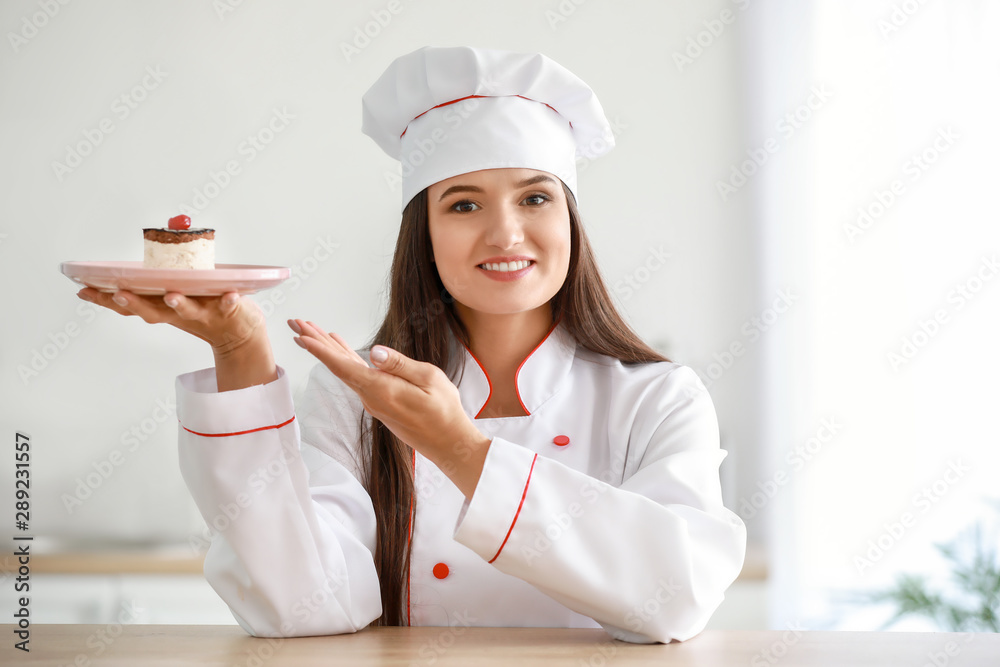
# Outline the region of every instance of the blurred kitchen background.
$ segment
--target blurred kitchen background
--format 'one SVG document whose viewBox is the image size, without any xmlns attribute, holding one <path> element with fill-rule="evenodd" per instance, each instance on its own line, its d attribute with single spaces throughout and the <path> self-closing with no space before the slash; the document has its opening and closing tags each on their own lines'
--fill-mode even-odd
<svg viewBox="0 0 1000 667">
<path fill-rule="evenodd" d="M 958 608 L 996 610 L 1000 449 L 994 420 L 1000 400 L 1000 219 L 997 212 L 1000 98 L 1000 4 L 983 0 L 641 0 L 510 0 L 504 3 L 392 0 L 355 2 L 216 0 L 166 2 L 7 0 L 0 7 L 0 268 L 5 286 L 0 353 L 0 431 L 7 442 L 0 467 L 0 609 L 14 609 L 14 444 L 18 431 L 31 437 L 32 622 L 233 623 L 232 617 L 199 574 L 207 532 L 177 470 L 175 375 L 212 364 L 207 346 L 174 330 L 100 312 L 75 298 L 76 286 L 58 272 L 62 260 L 141 260 L 141 229 L 190 211 L 196 225 L 216 227 L 218 262 L 290 266 L 294 280 L 254 297 L 264 306 L 279 362 L 301 389 L 313 359 L 291 342 L 285 319 L 306 316 L 361 347 L 380 320 L 398 221 L 398 166 L 360 132 L 360 97 L 393 58 L 425 45 L 473 45 L 547 53 L 593 86 L 616 130 L 618 147 L 599 161 L 579 164 L 582 212 L 607 282 L 642 337 L 700 374 L 716 402 L 727 458 L 722 467 L 726 503 L 746 520 L 750 541 L 746 566 L 710 628 L 880 629 L 900 607 L 878 596 L 904 580 L 909 592 L 936 591 Z M 943 621 L 907 615 L 893 629 L 953 629 Z M 972 568 L 972 586 L 960 587 L 954 576 Z"/>
</svg>

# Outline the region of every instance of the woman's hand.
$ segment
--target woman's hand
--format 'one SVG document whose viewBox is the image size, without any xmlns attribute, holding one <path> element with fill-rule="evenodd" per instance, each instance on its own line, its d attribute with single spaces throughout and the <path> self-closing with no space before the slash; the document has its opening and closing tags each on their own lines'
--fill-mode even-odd
<svg viewBox="0 0 1000 667">
<path fill-rule="evenodd" d="M 370 357 L 377 368 L 372 368 L 336 333 L 327 333 L 313 323 L 302 320 L 289 320 L 288 325 L 297 334 L 296 343 L 311 353 L 358 394 L 366 410 L 383 423 L 398 437 L 436 464 L 467 497 L 471 498 L 479 479 L 490 442 L 475 426 L 463 410 L 457 388 L 440 369 L 432 364 L 417 361 L 385 346 L 374 346 Z"/>
<path fill-rule="evenodd" d="M 127 316 L 135 315 L 149 323 L 166 323 L 206 341 L 211 345 L 215 358 L 219 392 L 273 381 L 277 376 L 262 311 L 253 301 L 233 292 L 217 297 L 188 297 L 178 293 L 168 293 L 162 296 L 142 296 L 121 290 L 113 294 L 104 293 L 92 288 L 84 288 L 77 293 L 79 298 Z"/>
</svg>

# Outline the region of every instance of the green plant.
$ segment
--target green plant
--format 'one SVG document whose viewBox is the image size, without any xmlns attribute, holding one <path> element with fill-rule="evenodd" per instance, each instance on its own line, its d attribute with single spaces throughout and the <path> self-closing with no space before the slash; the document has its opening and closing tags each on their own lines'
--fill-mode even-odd
<svg viewBox="0 0 1000 667">
<path fill-rule="evenodd" d="M 932 620 L 945 630 L 955 632 L 961 631 L 1000 632 L 1000 561 L 995 540 L 984 546 L 981 527 L 977 524 L 971 529 L 971 539 L 963 536 L 947 544 L 935 544 L 936 548 L 950 564 L 951 578 L 955 584 L 955 591 L 948 595 L 932 589 L 925 576 L 905 573 L 897 576 L 895 586 L 863 595 L 863 601 L 870 603 L 893 603 L 897 608 L 895 614 L 883 625 L 883 629 L 908 616 L 922 616 Z"/>
</svg>

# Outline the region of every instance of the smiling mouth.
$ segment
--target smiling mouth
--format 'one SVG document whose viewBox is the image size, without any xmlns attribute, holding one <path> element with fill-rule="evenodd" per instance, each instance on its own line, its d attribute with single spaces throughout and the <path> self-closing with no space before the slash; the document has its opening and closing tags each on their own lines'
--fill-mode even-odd
<svg viewBox="0 0 1000 667">
<path fill-rule="evenodd" d="M 483 264 L 478 265 L 478 267 L 488 271 L 507 272 L 517 271 L 526 268 L 535 262 L 529 260 L 521 260 L 519 261 Z"/>
</svg>

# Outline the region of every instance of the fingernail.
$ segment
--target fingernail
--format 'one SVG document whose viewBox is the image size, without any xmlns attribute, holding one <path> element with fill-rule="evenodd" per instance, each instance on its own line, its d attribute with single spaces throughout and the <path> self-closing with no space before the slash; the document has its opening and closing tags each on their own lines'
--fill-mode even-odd
<svg viewBox="0 0 1000 667">
<path fill-rule="evenodd" d="M 164 297 L 164 301 L 167 306 L 174 308 L 178 305 L 179 301 L 176 297 Z"/>
<path fill-rule="evenodd" d="M 236 303 L 239 298 L 239 294 L 226 294 L 222 300 L 223 304 L 228 306 Z"/>
<path fill-rule="evenodd" d="M 128 306 L 128 301 L 124 297 L 118 294 L 114 294 L 112 298 L 113 301 L 120 306 Z"/>
<path fill-rule="evenodd" d="M 289 327 L 297 334 L 301 334 L 302 332 L 301 328 L 295 321 L 291 319 L 287 321 Z"/>
<path fill-rule="evenodd" d="M 292 339 L 296 344 L 304 349 L 306 349 L 306 347 L 302 339 L 297 337 L 296 337 Z"/>
<path fill-rule="evenodd" d="M 380 363 L 386 361 L 388 357 L 388 352 L 385 347 L 376 346 L 371 349 L 370 357 L 374 361 Z"/>
<path fill-rule="evenodd" d="M 89 295 L 84 294 L 78 292 L 77 295 L 80 299 L 88 302 L 92 302 L 92 300 Z"/>
</svg>

